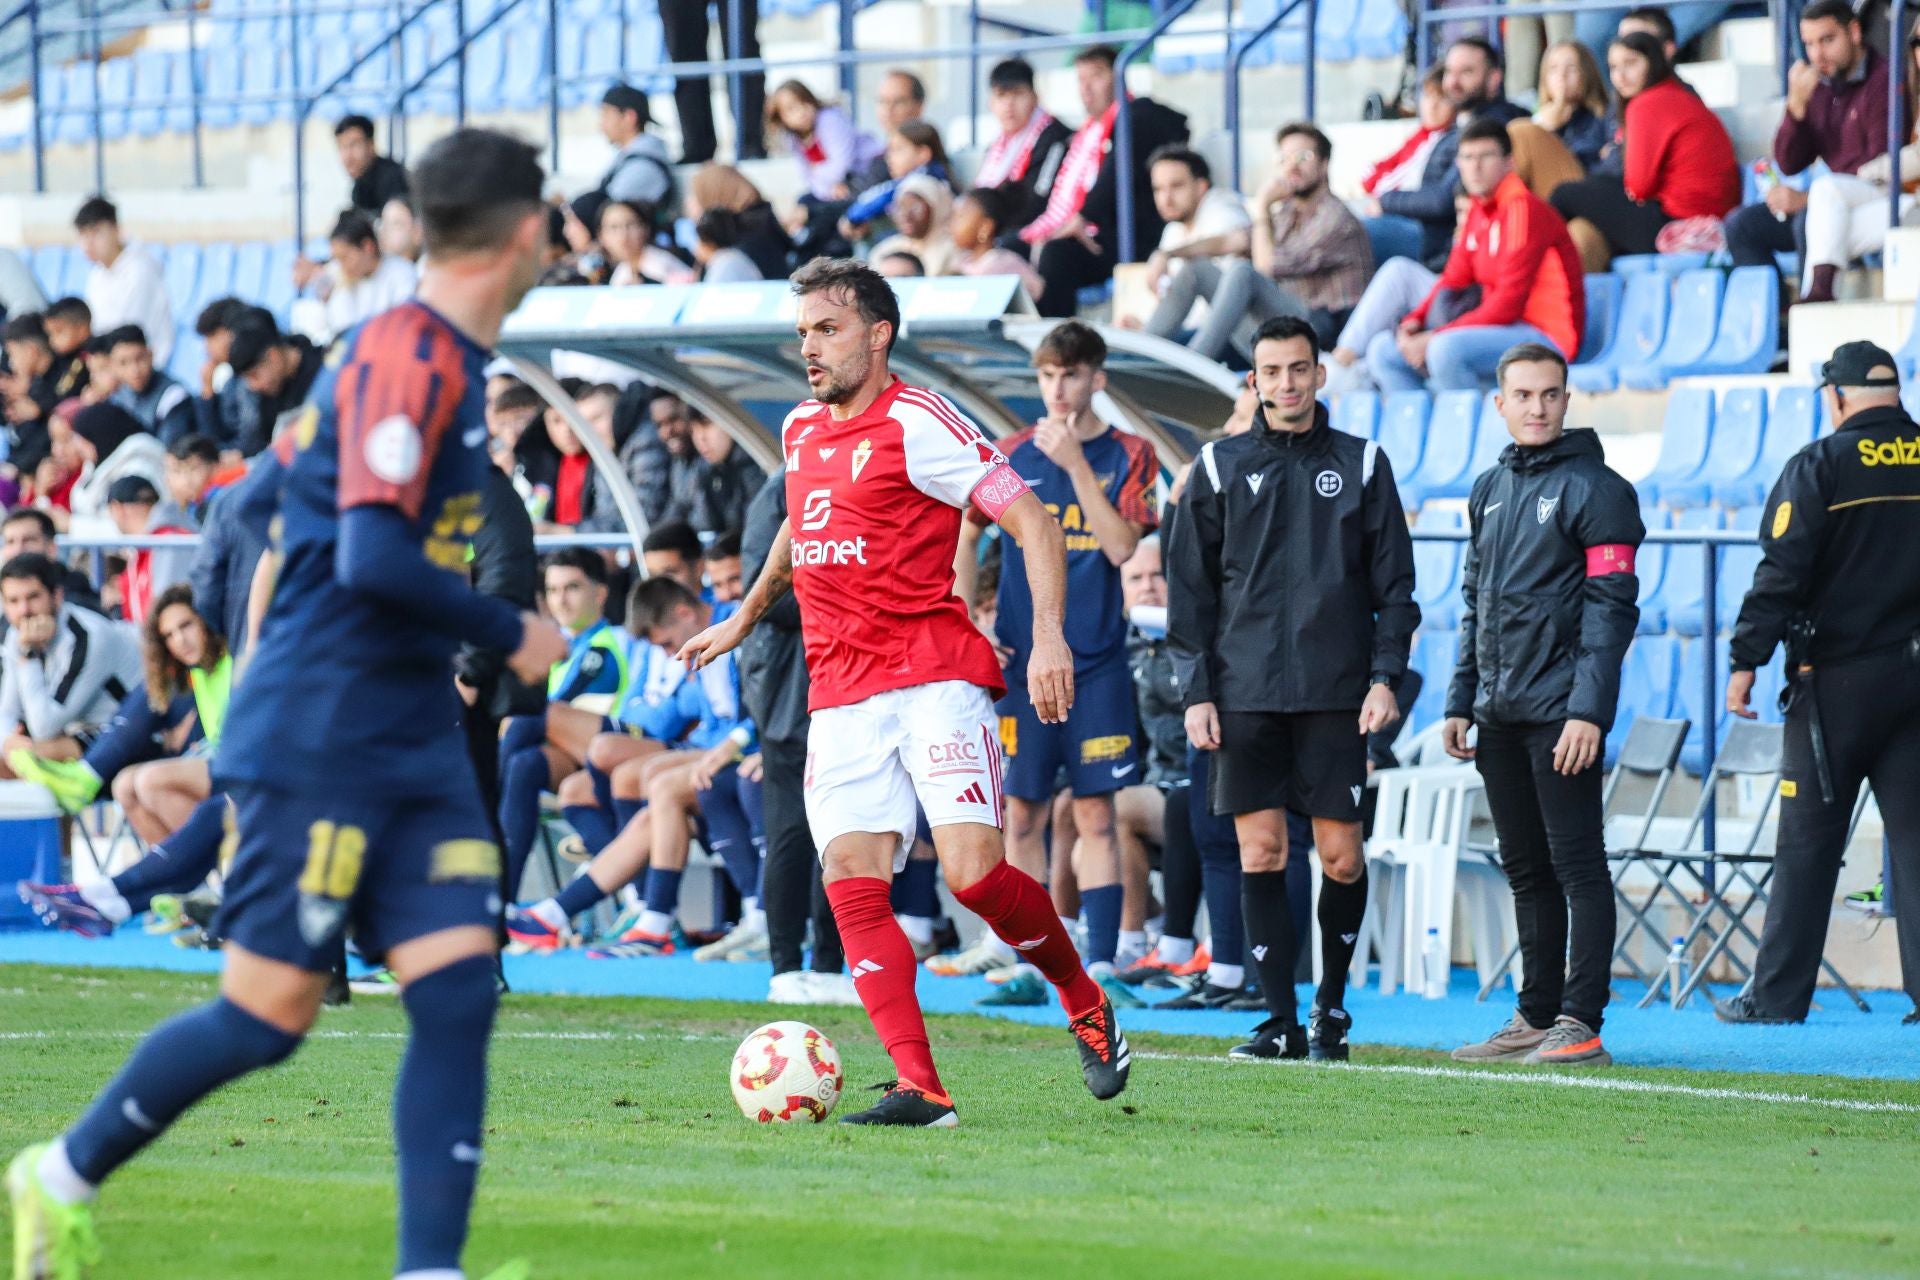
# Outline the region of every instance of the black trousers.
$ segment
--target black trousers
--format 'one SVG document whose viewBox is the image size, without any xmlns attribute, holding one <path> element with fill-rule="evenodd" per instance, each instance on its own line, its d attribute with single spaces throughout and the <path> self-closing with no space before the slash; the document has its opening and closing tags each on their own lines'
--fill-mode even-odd
<svg viewBox="0 0 1920 1280">
<path fill-rule="evenodd" d="M 1562 1013 L 1599 1030 L 1607 1003 L 1616 924 L 1616 905 L 1604 848 L 1602 795 L 1604 770 L 1598 762 L 1570 778 L 1554 771 L 1552 755 L 1564 725 L 1553 724 L 1507 728 L 1480 725 L 1476 764 L 1484 780 L 1487 803 L 1496 828 L 1501 862 L 1513 892 L 1524 975 L 1518 1003 L 1521 1014 L 1535 1027 L 1546 1028 Z"/>
<path fill-rule="evenodd" d="M 822 885 L 819 862 L 805 813 L 803 783 L 807 755 L 804 741 L 762 739 L 764 775 L 762 791 L 766 844 L 762 883 L 762 906 L 766 913 L 773 973 L 802 969 L 806 926 L 810 916 L 814 926 L 813 970 L 836 974 L 844 967 L 844 956 L 838 931 Z"/>
<path fill-rule="evenodd" d="M 1724 230 L 1728 251 L 1735 266 L 1762 265 L 1776 267 L 1775 254 L 1801 252 L 1804 259 L 1805 211 L 1785 220 L 1777 218 L 1763 202 L 1738 208 L 1725 219 Z"/>
<path fill-rule="evenodd" d="M 1660 230 L 1671 220 L 1656 202 L 1634 202 L 1626 193 L 1622 178 L 1611 174 L 1597 174 L 1579 180 L 1562 184 L 1553 191 L 1549 202 L 1564 219 L 1584 218 L 1600 231 L 1614 255 L 1636 255 L 1657 253 L 1656 239 Z"/>
<path fill-rule="evenodd" d="M 1043 290 L 1036 308 L 1042 316 L 1067 318 L 1076 315 L 1078 290 L 1112 279 L 1116 258 L 1111 242 L 1114 234 L 1112 229 L 1103 228 L 1099 255 L 1092 253 L 1077 239 L 1052 240 L 1041 247 L 1035 266 L 1043 281 Z"/>
<path fill-rule="evenodd" d="M 1808 1012 L 1822 956 L 1850 819 L 1862 782 L 1871 782 L 1887 833 L 1891 904 L 1900 927 L 1898 935 L 1905 992 L 1920 1004 L 1920 665 L 1904 646 L 1814 671 L 1811 677 L 1826 741 L 1834 801 L 1823 803 L 1812 751 L 1809 706 L 1798 699 L 1786 717 L 1776 862 L 1751 992 L 1757 1009 L 1770 1016 L 1799 1019 Z"/>
<path fill-rule="evenodd" d="M 717 147 L 711 104 L 711 80 L 705 76 L 677 77 L 674 94 L 683 137 L 683 163 L 696 164 L 712 161 Z M 675 63 L 709 61 L 709 0 L 660 0 L 659 11 L 668 58 Z M 737 150 L 740 159 L 763 157 L 764 74 L 750 73 L 742 77 L 741 100 L 733 103 L 738 134 Z M 741 48 L 732 47 L 728 17 L 729 0 L 717 0 L 715 10 L 728 58 L 758 59 L 757 0 L 737 0 L 741 10 Z"/>
</svg>

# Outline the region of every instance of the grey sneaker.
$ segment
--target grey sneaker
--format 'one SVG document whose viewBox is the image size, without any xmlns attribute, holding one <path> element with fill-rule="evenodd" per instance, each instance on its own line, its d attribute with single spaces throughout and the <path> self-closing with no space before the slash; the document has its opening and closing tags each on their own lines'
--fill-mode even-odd
<svg viewBox="0 0 1920 1280">
<path fill-rule="evenodd" d="M 1586 1066 L 1608 1066 L 1614 1061 L 1602 1044 L 1599 1033 L 1580 1020 L 1563 1015 L 1558 1017 L 1537 1048 L 1523 1059 L 1525 1063 L 1535 1065 Z"/>
<path fill-rule="evenodd" d="M 1451 1058 L 1465 1062 L 1493 1062 L 1520 1061 L 1527 1058 L 1549 1035 L 1549 1031 L 1533 1027 L 1517 1010 L 1509 1022 L 1485 1041 L 1466 1045 L 1452 1051 Z"/>
</svg>

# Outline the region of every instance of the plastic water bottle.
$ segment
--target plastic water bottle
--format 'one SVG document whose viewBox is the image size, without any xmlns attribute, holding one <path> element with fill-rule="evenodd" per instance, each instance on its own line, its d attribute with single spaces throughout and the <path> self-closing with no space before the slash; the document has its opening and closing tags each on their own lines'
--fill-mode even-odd
<svg viewBox="0 0 1920 1280">
<path fill-rule="evenodd" d="M 1424 994 L 1425 998 L 1437 1000 L 1444 999 L 1447 993 L 1449 975 L 1447 957 L 1442 954 L 1438 926 L 1428 928 L 1423 949 L 1423 962 Z"/>
<path fill-rule="evenodd" d="M 1672 1007 L 1679 1008 L 1684 1006 L 1684 1001 L 1680 995 L 1688 980 L 1685 939 L 1679 935 L 1672 939 L 1672 944 L 1667 962 L 1667 974 L 1669 989 L 1669 997 Z"/>
</svg>

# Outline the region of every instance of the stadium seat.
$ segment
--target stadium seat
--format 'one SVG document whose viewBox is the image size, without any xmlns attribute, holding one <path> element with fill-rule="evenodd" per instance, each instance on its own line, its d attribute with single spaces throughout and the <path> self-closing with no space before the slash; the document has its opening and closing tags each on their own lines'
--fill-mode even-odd
<svg viewBox="0 0 1920 1280">
<path fill-rule="evenodd" d="M 89 142 L 94 133 L 93 108 L 95 101 L 95 88 L 91 64 L 77 60 L 59 72 L 65 80 L 64 100 L 60 113 L 45 133 L 50 140 L 77 145 Z"/>
<path fill-rule="evenodd" d="M 1903 383 L 1911 382 L 1920 370 L 1920 300 L 1915 303 L 1915 322 L 1911 325 L 1907 338 L 1898 350 L 1894 352 L 1897 366 Z"/>
<path fill-rule="evenodd" d="M 501 101 L 510 109 L 527 109 L 543 104 L 546 99 L 547 79 L 546 68 L 548 33 L 542 25 L 519 22 L 503 30 L 506 60 L 500 91 Z"/>
<path fill-rule="evenodd" d="M 1751 467 L 1734 481 L 1719 488 L 1715 499 L 1728 507 L 1763 503 L 1788 460 L 1816 437 L 1820 403 L 1818 389 L 1806 386 L 1785 386 L 1777 391 L 1766 419 L 1760 449 Z"/>
<path fill-rule="evenodd" d="M 175 77 L 185 64 L 183 56 L 170 51 L 143 50 L 132 57 L 131 105 L 128 112 L 127 130 L 142 138 L 156 136 L 168 127 L 167 110 L 175 92 Z M 190 93 L 190 86 L 182 84 L 176 92 Z"/>
<path fill-rule="evenodd" d="M 1690 480 L 1659 484 L 1659 502 L 1674 507 L 1703 505 L 1710 501 L 1737 506 L 1737 499 L 1726 496 L 1742 489 L 1738 480 L 1752 468 L 1759 453 L 1765 421 L 1765 392 L 1758 387 L 1735 387 L 1721 394 L 1714 416 L 1712 436 L 1703 465 Z"/>
<path fill-rule="evenodd" d="M 50 301 L 61 298 L 66 268 L 67 245 L 43 245 L 31 252 L 31 270 L 44 295 Z"/>
<path fill-rule="evenodd" d="M 1779 274 L 1768 266 L 1736 267 L 1728 277 L 1721 303 L 1719 323 L 1712 345 L 1700 360 L 1672 371 L 1674 376 L 1720 375 L 1767 372 L 1773 365 L 1780 351 L 1779 298 Z"/>
<path fill-rule="evenodd" d="M 1619 315 L 1624 285 L 1623 277 L 1610 273 L 1588 274 L 1584 279 L 1585 319 L 1580 350 L 1574 363 L 1589 362 L 1602 351 L 1611 340 Z"/>
<path fill-rule="evenodd" d="M 506 65 L 505 28 L 496 29 L 474 39 L 469 48 L 466 65 L 466 91 L 469 110 L 482 113 L 496 112 L 503 108 L 500 91 Z"/>
<path fill-rule="evenodd" d="M 617 17 L 603 16 L 584 24 L 564 24 L 562 32 L 562 57 L 565 68 L 562 89 L 562 102 L 569 108 L 597 100 L 607 86 L 620 77 L 620 22 Z"/>
<path fill-rule="evenodd" d="M 1717 270 L 1703 268 L 1682 273 L 1674 282 L 1668 322 L 1662 346 L 1647 362 L 1623 365 L 1620 375 L 1621 384 L 1630 389 L 1653 390 L 1663 389 L 1676 371 L 1703 358 L 1716 333 L 1724 276 Z"/>
<path fill-rule="evenodd" d="M 1643 636 L 1662 634 L 1668 630 L 1667 616 L 1661 593 L 1672 550 L 1667 544 L 1648 542 L 1640 547 L 1636 556 L 1635 568 L 1639 586 L 1637 602 L 1640 611 L 1636 634 Z"/>
<path fill-rule="evenodd" d="M 1414 594 L 1421 611 L 1423 626 L 1450 629 L 1457 627 L 1462 603 L 1459 590 L 1464 543 L 1429 539 L 1416 539 L 1413 544 L 1415 581 Z M 1436 527 L 1427 523 L 1424 517 L 1416 527 L 1427 528 Z"/>
<path fill-rule="evenodd" d="M 1715 637 L 1683 641 L 1675 690 L 1676 704 L 1673 714 L 1691 721 L 1682 756 L 1682 765 L 1690 774 L 1701 775 L 1708 764 L 1705 750 L 1704 725 L 1709 715 L 1716 728 L 1716 743 L 1723 737 L 1727 715 L 1724 709 L 1724 692 L 1726 681 L 1725 645 Z M 1709 661 L 1713 664 L 1711 682 L 1706 680 Z"/>
<path fill-rule="evenodd" d="M 206 357 L 204 341 L 196 332 L 191 323 L 177 325 L 175 340 L 167 370 L 175 379 L 190 387 L 198 388 L 201 370 Z"/>
<path fill-rule="evenodd" d="M 648 5 L 629 14 L 626 68 L 629 79 L 635 86 L 650 94 L 668 94 L 673 91 L 675 80 L 666 70 L 672 61 L 666 54 L 664 34 L 655 6 Z"/>
<path fill-rule="evenodd" d="M 1391 393 L 1383 401 L 1377 440 L 1389 459 L 1404 502 L 1412 509 L 1420 504 L 1408 500 L 1407 482 L 1420 465 L 1424 450 L 1431 399 L 1425 390 Z"/>
<path fill-rule="evenodd" d="M 163 273 L 164 287 L 176 320 L 192 321 L 198 313 L 193 304 L 196 297 L 202 262 L 202 246 L 193 242 L 182 242 L 173 245 Z"/>
<path fill-rule="evenodd" d="M 1704 576 L 1702 552 L 1697 544 L 1675 544 L 1670 547 L 1660 598 L 1666 612 L 1669 629 L 1683 636 L 1698 636 L 1702 633 Z M 1673 527 L 1677 530 L 1719 530 L 1722 526 L 1722 514 L 1715 508 L 1694 508 L 1677 513 Z"/>
<path fill-rule="evenodd" d="M 1642 273 L 1628 278 L 1624 285 L 1617 323 L 1607 345 L 1592 360 L 1572 366 L 1570 377 L 1573 388 L 1588 392 L 1611 391 L 1618 385 L 1622 368 L 1645 364 L 1652 359 L 1664 341 L 1669 303 L 1669 290 L 1665 276 L 1652 273 Z"/>
<path fill-rule="evenodd" d="M 1360 16 L 1360 5 L 1350 2 L 1321 4 L 1318 8 L 1315 26 L 1317 60 L 1321 62 L 1344 62 L 1353 58 L 1355 51 L 1355 32 Z M 1295 15 L 1283 22 L 1273 36 L 1275 54 L 1281 63 L 1292 67 L 1304 63 L 1306 48 L 1304 23 L 1296 19 L 1302 10 L 1295 9 Z M 1256 8 L 1249 4 L 1247 20 L 1251 20 Z M 1270 0 L 1266 13 L 1259 21 L 1264 22 L 1272 11 Z"/>
<path fill-rule="evenodd" d="M 242 51 L 236 47 L 217 46 L 201 49 L 199 53 L 203 92 L 201 115 L 203 125 L 212 128 L 230 127 L 238 120 L 239 105 L 237 100 L 242 91 Z M 179 105 L 191 112 L 191 102 Z M 190 128 L 190 120 L 181 127 Z"/>
<path fill-rule="evenodd" d="M 1465 498 L 1469 492 L 1473 478 L 1470 469 L 1473 457 L 1476 427 L 1482 400 L 1481 392 L 1470 390 L 1453 390 L 1440 392 L 1434 399 L 1432 414 L 1428 424 L 1426 448 L 1418 471 L 1401 483 L 1403 498 L 1415 508 L 1434 498 Z"/>
<path fill-rule="evenodd" d="M 134 98 L 134 59 L 130 57 L 112 57 L 101 61 L 99 88 L 101 103 L 100 128 L 105 141 L 116 141 L 124 137 L 128 130 L 128 105 Z"/>
<path fill-rule="evenodd" d="M 281 239 L 269 243 L 265 275 L 265 289 L 258 299 L 261 305 L 273 313 L 277 321 L 284 327 L 288 324 L 290 308 L 295 296 L 292 274 L 297 247 L 289 240 Z"/>
<path fill-rule="evenodd" d="M 1627 277 L 1649 274 L 1671 277 L 1705 267 L 1709 257 L 1707 253 L 1695 252 L 1690 253 L 1627 255 L 1613 258 L 1610 264 L 1612 272 Z"/>
<path fill-rule="evenodd" d="M 1484 398 L 1479 414 L 1473 455 L 1469 467 L 1469 480 L 1474 480 L 1497 465 L 1506 447 L 1512 443 L 1512 437 L 1494 402 L 1494 393 L 1488 393 Z"/>
<path fill-rule="evenodd" d="M 1374 438 L 1379 425 L 1380 409 L 1380 395 L 1373 391 L 1357 391 L 1344 394 L 1331 410 L 1331 424 L 1335 429 L 1370 440 Z"/>
<path fill-rule="evenodd" d="M 1723 547 L 1719 559 L 1718 628 L 1723 635 L 1731 632 L 1762 556 L 1758 541 Z M 1751 506 L 1738 508 L 1728 513 L 1727 528 L 1758 535 L 1764 508 Z"/>
<path fill-rule="evenodd" d="M 1686 483 L 1693 480 L 1705 462 L 1713 434 L 1714 420 L 1713 392 L 1706 387 L 1690 386 L 1670 391 L 1666 405 L 1660 451 L 1653 472 L 1636 485 L 1644 501 L 1657 501 L 1670 507 L 1684 504 L 1667 496 L 1670 486 L 1678 499 L 1687 496 Z"/>
<path fill-rule="evenodd" d="M 216 299 L 233 295 L 234 246 L 227 242 L 213 242 L 203 246 L 200 276 L 192 309 L 196 317 L 200 309 Z"/>
<path fill-rule="evenodd" d="M 1679 663 L 1679 642 L 1670 635 L 1640 635 L 1629 648 L 1623 667 L 1615 723 L 1607 736 L 1606 749 L 1609 766 L 1625 739 L 1629 726 L 1636 717 L 1667 718 L 1674 702 Z"/>
<path fill-rule="evenodd" d="M 250 125 L 263 125 L 285 115 L 288 107 L 287 60 L 283 50 L 273 46 L 251 45 L 243 49 L 240 72 L 241 101 L 236 104 L 238 123 Z"/>
<path fill-rule="evenodd" d="M 267 272 L 269 247 L 265 241 L 249 241 L 236 246 L 232 285 L 232 292 L 243 300 L 256 301 L 264 298 L 268 290 Z"/>
<path fill-rule="evenodd" d="M 1423 626 L 1412 652 L 1410 665 L 1423 676 L 1422 688 L 1408 715 L 1404 735 L 1412 735 L 1443 718 L 1448 691 L 1458 661 L 1459 639 L 1458 632 Z"/>
<path fill-rule="evenodd" d="M 1358 57 L 1377 60 L 1402 58 L 1405 54 L 1408 23 L 1404 6 L 1396 0 L 1359 0 L 1357 17 L 1353 31 L 1354 50 Z"/>
</svg>

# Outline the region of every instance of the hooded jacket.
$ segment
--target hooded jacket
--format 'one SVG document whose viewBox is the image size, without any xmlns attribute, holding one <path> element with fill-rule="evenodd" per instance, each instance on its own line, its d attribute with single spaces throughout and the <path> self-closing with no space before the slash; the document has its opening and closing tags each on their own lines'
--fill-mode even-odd
<svg viewBox="0 0 1920 1280">
<path fill-rule="evenodd" d="M 1372 682 L 1399 683 L 1421 613 L 1414 602 L 1412 542 L 1388 457 L 1375 443 L 1331 429 L 1325 405 L 1317 405 L 1314 426 L 1299 434 L 1271 430 L 1260 416 L 1249 433 L 1210 441 L 1200 452 L 1166 545 L 1169 585 L 1169 631 L 1187 708 L 1208 701 L 1233 712 L 1358 711 Z"/>
<path fill-rule="evenodd" d="M 1469 506 L 1471 536 L 1464 572 L 1459 657 L 1446 704 L 1446 715 L 1503 727 L 1539 725 L 1577 718 L 1610 730 L 1615 719 L 1623 661 L 1639 618 L 1635 554 L 1645 535 L 1635 490 L 1607 464 L 1596 432 L 1569 430 L 1551 444 L 1532 448 L 1511 444 L 1473 486 Z"/>
</svg>

